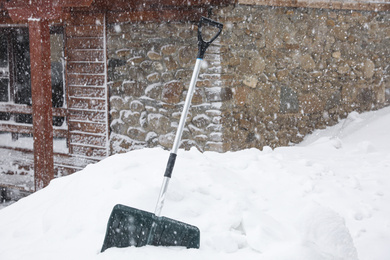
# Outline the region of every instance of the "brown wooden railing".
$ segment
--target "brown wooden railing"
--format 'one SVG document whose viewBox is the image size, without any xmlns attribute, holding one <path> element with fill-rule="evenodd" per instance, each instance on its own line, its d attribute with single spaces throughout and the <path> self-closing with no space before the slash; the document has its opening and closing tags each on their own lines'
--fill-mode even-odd
<svg viewBox="0 0 390 260">
<path fill-rule="evenodd" d="M 0 132 L 20 133 L 27 134 L 33 134 L 33 124 L 28 124 L 18 123 L 7 121 L 0 121 Z M 17 104 L 0 104 L 0 112 L 6 113 L 25 114 L 32 114 L 32 107 L 27 105 Z M 68 135 L 68 129 L 63 127 L 59 128 L 54 127 L 53 132 L 53 137 L 59 137 L 66 138 Z M 53 116 L 66 117 L 67 115 L 67 109 L 63 108 L 53 108 Z"/>
</svg>

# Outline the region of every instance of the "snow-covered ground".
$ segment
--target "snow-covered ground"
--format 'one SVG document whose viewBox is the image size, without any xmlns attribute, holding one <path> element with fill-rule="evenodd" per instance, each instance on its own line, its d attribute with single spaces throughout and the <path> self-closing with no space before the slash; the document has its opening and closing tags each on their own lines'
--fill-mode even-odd
<svg viewBox="0 0 390 260">
<path fill-rule="evenodd" d="M 390 260 L 390 107 L 378 111 L 361 114 L 353 113 L 339 124 L 308 136 L 302 144 L 273 150 L 267 147 L 262 151 L 252 149 L 238 152 L 218 153 L 211 152 L 201 153 L 194 149 L 186 152 L 180 149 L 162 215 L 198 226 L 201 231 L 201 249 L 168 248 L 147 246 L 140 248 L 112 248 L 100 253 L 109 215 L 114 205 L 118 203 L 153 212 L 169 152 L 161 149 L 144 149 L 110 157 L 70 176 L 56 179 L 46 188 L 20 201 L 0 210 L 0 260 L 19 259 L 171 259 L 227 259 L 312 260 L 335 259 Z"/>
</svg>

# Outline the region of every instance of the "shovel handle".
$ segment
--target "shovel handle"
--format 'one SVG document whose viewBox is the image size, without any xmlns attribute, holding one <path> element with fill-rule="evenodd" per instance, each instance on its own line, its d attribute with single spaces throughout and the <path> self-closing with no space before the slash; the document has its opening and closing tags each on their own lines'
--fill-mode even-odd
<svg viewBox="0 0 390 260">
<path fill-rule="evenodd" d="M 201 20 L 199 21 L 198 30 L 198 53 L 197 58 L 203 59 L 205 53 L 210 44 L 219 36 L 222 31 L 223 27 L 223 24 L 210 19 L 205 17 L 201 17 Z M 217 33 L 208 41 L 204 41 L 202 35 L 202 28 L 203 24 L 215 27 L 219 29 Z"/>
<path fill-rule="evenodd" d="M 158 199 L 155 210 L 155 216 L 160 217 L 162 208 L 164 204 L 165 196 L 172 173 L 176 159 L 177 153 L 180 143 L 180 142 L 191 101 L 195 88 L 200 69 L 204 54 L 209 45 L 219 36 L 223 28 L 223 24 L 212 20 L 208 18 L 202 17 L 199 23 L 198 30 L 198 44 L 199 50 L 191 80 L 188 90 L 183 109 L 177 130 L 173 145 L 167 165 L 166 170 L 164 176 L 163 182 Z M 210 41 L 203 41 L 201 30 L 203 24 L 207 24 L 214 27 L 217 27 L 219 30 Z"/>
</svg>

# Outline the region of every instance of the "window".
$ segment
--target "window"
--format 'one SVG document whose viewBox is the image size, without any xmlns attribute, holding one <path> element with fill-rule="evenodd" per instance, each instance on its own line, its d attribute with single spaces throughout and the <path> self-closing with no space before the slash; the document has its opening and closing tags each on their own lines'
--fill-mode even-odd
<svg viewBox="0 0 390 260">
<path fill-rule="evenodd" d="M 18 148 L 32 149 L 33 145 L 32 138 L 32 105 L 31 88 L 30 57 L 29 36 L 28 27 L 0 27 L 0 146 Z M 64 35 L 62 27 L 50 27 L 51 61 L 51 73 L 53 117 L 55 152 L 68 153 L 66 134 L 67 130 L 64 114 L 65 101 L 64 80 Z"/>
<path fill-rule="evenodd" d="M 30 62 L 29 36 L 27 27 L 19 27 L 17 28 L 0 28 L 0 102 L 10 104 L 18 104 L 32 106 L 31 89 Z M 52 27 L 50 39 L 51 41 L 51 70 L 52 92 L 52 101 L 53 107 L 57 108 L 64 107 L 64 85 L 63 46 L 63 32 L 62 27 Z M 32 115 L 0 111 L 0 120 L 7 121 L 12 121 L 19 123 L 32 124 Z M 64 122 L 64 117 L 55 117 L 53 119 L 53 126 L 62 126 Z"/>
<path fill-rule="evenodd" d="M 29 49 L 28 30 L 27 28 L 16 28 L 14 29 L 8 28 L 6 29 L 2 29 L 0 39 L 1 46 L 0 49 L 0 60 L 1 81 L 0 98 L 1 102 L 6 102 L 10 103 L 31 105 L 30 69 Z M 19 114 L 15 114 L 15 122 L 31 123 L 32 121 L 31 115 Z M 0 115 L 1 120 L 10 120 L 12 114 L 3 112 Z"/>
<path fill-rule="evenodd" d="M 64 52 L 63 54 L 64 46 L 64 35 L 62 27 L 52 27 L 50 31 L 51 58 L 51 73 L 52 95 L 52 101 L 53 107 L 57 108 L 64 107 L 65 105 L 64 77 Z M 53 126 L 61 126 L 64 122 L 64 117 L 59 117 L 53 116 Z"/>
</svg>

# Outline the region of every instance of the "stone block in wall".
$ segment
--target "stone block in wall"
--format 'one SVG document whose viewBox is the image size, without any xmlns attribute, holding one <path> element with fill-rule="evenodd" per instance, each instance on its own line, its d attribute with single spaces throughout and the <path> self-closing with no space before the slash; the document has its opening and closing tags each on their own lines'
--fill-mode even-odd
<svg viewBox="0 0 390 260">
<path fill-rule="evenodd" d="M 188 68 L 193 66 L 196 58 L 196 48 L 192 47 L 183 47 L 179 49 L 179 51 L 178 60 L 181 66 L 185 68 Z"/>
<path fill-rule="evenodd" d="M 173 58 L 169 56 L 164 58 L 164 62 L 165 66 L 168 71 L 176 71 L 179 67 L 179 66 L 176 60 Z"/>
<path fill-rule="evenodd" d="M 140 114 L 139 112 L 135 112 L 128 110 L 122 110 L 120 114 L 121 115 L 120 118 L 125 124 L 130 125 L 138 125 L 140 116 Z"/>
<path fill-rule="evenodd" d="M 193 70 L 184 69 L 180 69 L 176 71 L 175 76 L 176 79 L 181 81 L 183 82 L 190 81 L 193 71 Z"/>
<path fill-rule="evenodd" d="M 341 92 L 338 90 L 337 90 L 332 93 L 331 94 L 327 100 L 326 99 L 325 109 L 328 110 L 338 106 L 341 104 Z"/>
<path fill-rule="evenodd" d="M 205 88 L 204 90 L 206 97 L 206 99 L 210 102 L 214 102 L 227 101 L 231 99 L 233 95 L 232 90 L 229 88 L 214 87 L 210 88 Z"/>
<path fill-rule="evenodd" d="M 148 77 L 146 77 L 148 81 L 148 82 L 153 83 L 159 82 L 161 79 L 161 77 L 159 73 L 153 73 L 148 75 L 146 76 Z"/>
<path fill-rule="evenodd" d="M 144 57 L 140 56 L 137 56 L 133 57 L 127 60 L 127 63 L 131 65 L 132 66 L 141 64 L 145 59 Z"/>
<path fill-rule="evenodd" d="M 250 74 L 251 70 L 250 63 L 248 59 L 244 58 L 240 58 L 240 60 L 239 65 L 235 68 L 236 72 L 240 73 L 241 74 Z"/>
<path fill-rule="evenodd" d="M 200 143 L 205 144 L 209 138 L 208 137 L 207 135 L 201 134 L 203 135 L 198 135 L 194 136 L 194 140 L 198 143 Z"/>
<path fill-rule="evenodd" d="M 150 51 L 147 53 L 147 57 L 151 60 L 153 60 L 157 61 L 162 59 L 162 58 L 161 54 L 154 51 Z"/>
<path fill-rule="evenodd" d="M 373 61 L 369 59 L 367 59 L 364 63 L 364 64 L 362 69 L 364 78 L 369 79 L 370 79 L 374 76 L 375 72 L 375 65 Z"/>
<path fill-rule="evenodd" d="M 188 128 L 192 133 L 194 136 L 199 135 L 205 135 L 206 133 L 207 132 L 203 129 L 199 128 L 192 124 L 188 124 Z"/>
<path fill-rule="evenodd" d="M 235 87 L 233 90 L 233 94 L 234 104 L 239 106 L 243 106 L 245 105 L 247 101 L 247 97 L 249 93 L 250 88 L 245 86 L 241 86 L 239 87 Z"/>
<path fill-rule="evenodd" d="M 227 148 L 228 144 L 221 142 L 213 142 L 209 141 L 211 142 L 207 142 L 205 146 L 205 149 L 209 151 L 222 152 L 224 152 L 228 150 L 230 148 Z"/>
<path fill-rule="evenodd" d="M 247 130 L 251 130 L 253 125 L 251 121 L 251 120 L 246 119 L 242 118 L 240 118 L 242 119 L 238 118 L 239 126 L 242 129 Z"/>
<path fill-rule="evenodd" d="M 162 92 L 161 97 L 162 101 L 163 101 L 170 104 L 175 104 L 179 102 L 180 100 L 183 89 L 184 88 L 182 83 L 178 81 L 173 81 L 166 83 L 162 88 Z"/>
<path fill-rule="evenodd" d="M 287 80 L 289 76 L 289 70 L 285 69 L 283 69 L 276 72 L 276 77 L 279 82 L 282 82 Z"/>
<path fill-rule="evenodd" d="M 191 104 L 196 105 L 198 105 L 204 103 L 204 96 L 205 98 L 204 89 L 202 88 L 195 88 L 193 96 L 191 102 Z"/>
<path fill-rule="evenodd" d="M 319 98 L 318 96 L 313 93 L 308 93 L 310 94 L 305 94 L 298 97 L 299 101 L 300 110 L 301 110 L 306 114 L 310 114 L 317 113 L 323 111 L 325 106 L 324 101 Z"/>
<path fill-rule="evenodd" d="M 300 57 L 300 65 L 303 70 L 308 71 L 314 70 L 315 66 L 316 66 L 315 62 L 310 54 L 305 54 Z"/>
<path fill-rule="evenodd" d="M 154 113 L 150 113 L 152 114 L 148 114 L 148 123 L 151 129 L 153 129 L 156 133 L 160 134 L 164 134 L 168 132 L 171 126 L 170 119 L 167 117 L 160 114 Z"/>
<path fill-rule="evenodd" d="M 156 84 L 152 84 L 146 87 L 145 91 L 145 95 L 150 98 L 153 99 L 159 99 L 161 95 L 162 86 L 161 83 L 154 83 Z"/>
<path fill-rule="evenodd" d="M 173 133 L 169 133 L 167 134 L 163 134 L 158 137 L 158 140 L 159 144 L 166 148 L 170 148 L 174 145 L 173 144 L 175 138 L 175 134 Z"/>
<path fill-rule="evenodd" d="M 121 92 L 120 94 L 124 96 L 139 97 L 143 95 L 144 95 L 146 87 L 146 83 L 137 81 L 124 81 L 122 85 Z"/>
<path fill-rule="evenodd" d="M 162 47 L 161 50 L 162 54 L 165 55 L 172 55 L 177 52 L 178 47 L 174 45 L 166 45 Z"/>
<path fill-rule="evenodd" d="M 290 88 L 288 87 L 283 86 L 281 89 L 280 98 L 280 112 L 283 113 L 297 113 L 299 110 L 299 102 L 297 93 Z"/>
<path fill-rule="evenodd" d="M 349 34 L 347 30 L 349 28 L 346 28 L 341 26 L 337 26 L 333 28 L 332 27 L 333 33 L 333 34 L 337 40 L 343 41 L 347 41 Z"/>
<path fill-rule="evenodd" d="M 145 142 L 150 146 L 148 147 L 153 147 L 157 145 L 158 143 L 158 134 L 154 132 L 148 132 L 145 137 Z"/>
<path fill-rule="evenodd" d="M 110 104 L 111 108 L 116 109 L 118 111 L 123 110 L 121 109 L 126 109 L 126 107 L 125 102 L 123 98 L 119 96 L 111 96 L 110 99 Z"/>
<path fill-rule="evenodd" d="M 376 103 L 376 97 L 374 92 L 373 89 L 369 88 L 362 88 L 358 90 L 357 98 L 358 106 L 359 106 L 358 109 L 360 111 L 368 111 L 372 108 L 374 103 Z"/>
<path fill-rule="evenodd" d="M 115 151 L 115 153 L 123 153 L 127 152 L 131 150 L 138 149 L 145 146 L 146 142 L 134 140 L 124 135 L 113 134 L 111 135 L 110 144 L 110 149 L 111 151 Z"/>
<path fill-rule="evenodd" d="M 130 110 L 134 112 L 139 112 L 140 114 L 143 110 L 144 112 L 145 107 L 143 103 L 137 100 L 133 100 L 135 101 L 131 101 L 129 106 Z"/>
<path fill-rule="evenodd" d="M 129 127 L 127 131 L 127 135 L 131 138 L 135 140 L 141 141 L 145 141 L 147 132 L 144 129 L 140 128 L 133 127 Z"/>
<path fill-rule="evenodd" d="M 149 74 L 153 73 L 154 71 L 153 63 L 154 63 L 153 61 L 149 60 L 145 60 L 140 63 L 140 68 L 142 69 L 144 73 Z"/>
<path fill-rule="evenodd" d="M 257 87 L 258 80 L 256 76 L 245 76 L 243 82 L 244 85 L 254 89 L 255 88 Z"/>
<path fill-rule="evenodd" d="M 206 115 L 205 114 L 201 114 L 196 116 L 192 119 L 192 122 L 195 126 L 199 128 L 203 128 L 203 129 L 211 123 L 211 119 Z"/>
<path fill-rule="evenodd" d="M 377 86 L 376 86 L 373 88 L 376 95 L 376 102 L 380 104 L 384 104 L 386 101 L 386 93 L 385 84 L 382 83 Z"/>
<path fill-rule="evenodd" d="M 120 115 L 119 111 L 115 109 L 111 109 L 110 112 L 110 119 L 112 120 L 119 119 Z"/>
<path fill-rule="evenodd" d="M 111 131 L 113 131 L 113 132 L 121 135 L 125 135 L 127 134 L 127 130 L 128 126 L 122 121 L 117 119 L 118 120 L 113 120 L 110 125 Z"/>
</svg>

